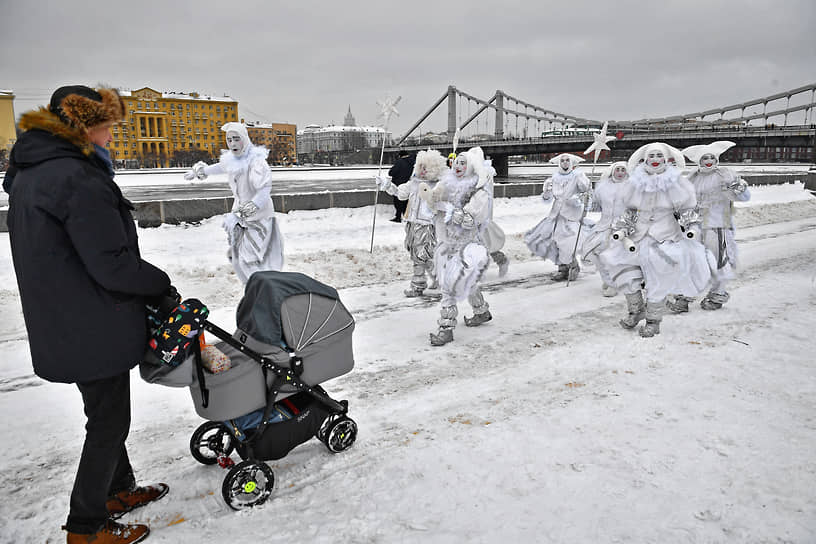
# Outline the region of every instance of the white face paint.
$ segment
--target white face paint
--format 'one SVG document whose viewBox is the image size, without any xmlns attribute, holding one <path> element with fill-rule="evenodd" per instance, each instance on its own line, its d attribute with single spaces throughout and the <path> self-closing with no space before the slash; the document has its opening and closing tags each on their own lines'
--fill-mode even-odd
<svg viewBox="0 0 816 544">
<path fill-rule="evenodd" d="M 453 165 L 453 171 L 455 176 L 459 178 L 463 177 L 467 170 L 467 159 L 464 154 L 460 154 L 455 158 Z"/>
<path fill-rule="evenodd" d="M 647 172 L 653 174 L 662 173 L 667 167 L 666 158 L 662 150 L 656 149 L 652 149 L 647 151 L 644 168 Z"/>
<path fill-rule="evenodd" d="M 562 173 L 569 173 L 573 168 L 571 159 L 567 156 L 562 156 L 559 161 L 559 166 Z"/>
<path fill-rule="evenodd" d="M 699 161 L 699 169 L 704 172 L 711 171 L 717 167 L 718 163 L 718 159 L 713 155 L 715 154 L 707 153 L 702 155 Z"/>
<path fill-rule="evenodd" d="M 619 182 L 623 181 L 628 178 L 628 172 L 626 166 L 622 165 L 617 165 L 614 169 L 612 173 L 612 177 L 615 182 Z"/>
<path fill-rule="evenodd" d="M 424 163 L 419 165 L 418 172 L 418 177 L 422 179 L 427 179 L 427 167 Z"/>
<path fill-rule="evenodd" d="M 244 144 L 241 137 L 239 133 L 234 131 L 228 131 L 226 135 L 226 142 L 228 149 L 236 155 L 240 155 L 243 150 Z"/>
</svg>

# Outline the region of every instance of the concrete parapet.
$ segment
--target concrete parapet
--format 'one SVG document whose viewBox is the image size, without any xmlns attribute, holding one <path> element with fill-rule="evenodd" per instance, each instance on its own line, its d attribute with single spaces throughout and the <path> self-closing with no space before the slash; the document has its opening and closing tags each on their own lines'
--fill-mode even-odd
<svg viewBox="0 0 816 544">
<path fill-rule="evenodd" d="M 195 222 L 230 211 L 233 201 L 232 197 L 220 198 L 163 201 L 135 202 L 134 216 L 140 227 L 155 227 L 163 223 L 176 224 L 182 222 Z M 345 191 L 273 195 L 273 202 L 277 211 L 283 213 L 295 210 L 316 210 L 337 207 L 349 208 L 369 206 L 374 202 L 374 190 L 349 190 Z M 807 173 L 749 174 L 742 176 L 751 185 L 768 185 L 790 183 L 798 180 L 804 183 L 806 188 L 816 191 L 816 168 Z M 543 187 L 543 181 L 515 183 L 495 183 L 494 194 L 496 198 L 509 198 L 535 196 L 541 194 Z M 377 195 L 377 204 L 389 204 L 393 202 L 392 196 L 380 190 Z M 0 232 L 7 232 L 6 218 L 8 210 L 0 210 Z"/>
</svg>

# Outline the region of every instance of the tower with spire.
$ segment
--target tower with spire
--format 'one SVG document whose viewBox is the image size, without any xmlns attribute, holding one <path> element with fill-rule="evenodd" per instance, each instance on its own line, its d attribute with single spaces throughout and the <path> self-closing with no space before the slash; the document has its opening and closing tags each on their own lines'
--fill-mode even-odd
<svg viewBox="0 0 816 544">
<path fill-rule="evenodd" d="M 349 105 L 347 114 L 346 115 L 344 119 L 344 126 L 356 126 L 356 122 Z"/>
</svg>

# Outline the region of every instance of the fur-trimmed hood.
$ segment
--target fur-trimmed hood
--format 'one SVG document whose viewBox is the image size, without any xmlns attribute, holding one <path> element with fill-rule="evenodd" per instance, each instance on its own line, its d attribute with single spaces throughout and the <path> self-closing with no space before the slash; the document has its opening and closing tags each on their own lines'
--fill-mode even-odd
<svg viewBox="0 0 816 544">
<path fill-rule="evenodd" d="M 94 151 L 93 145 L 88 139 L 86 131 L 81 128 L 70 126 L 61 121 L 58 115 L 50 111 L 44 107 L 23 114 L 20 119 L 19 126 L 22 131 L 29 131 L 37 129 L 45 131 L 76 146 L 86 156 L 90 156 Z"/>
</svg>

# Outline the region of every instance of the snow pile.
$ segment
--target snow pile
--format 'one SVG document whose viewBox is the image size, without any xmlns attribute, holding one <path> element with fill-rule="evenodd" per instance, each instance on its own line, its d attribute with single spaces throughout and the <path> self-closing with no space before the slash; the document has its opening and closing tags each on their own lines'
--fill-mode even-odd
<svg viewBox="0 0 816 544">
<path fill-rule="evenodd" d="M 690 314 L 665 317 L 660 336 L 646 340 L 616 325 L 625 310 L 622 298 L 602 298 L 598 276 L 583 274 L 568 287 L 548 280 L 555 267 L 530 256 L 520 237 L 548 211 L 538 197 L 497 200 L 494 219 L 508 232 L 509 274 L 500 279 L 495 266 L 488 269 L 485 293 L 495 320 L 474 330 L 462 326 L 461 317 L 472 313 L 464 303 L 452 345 L 430 348 L 427 334 L 435 329 L 439 303 L 432 298 L 406 299 L 400 295 L 409 282 L 410 263 L 402 246 L 404 226 L 388 222 L 390 206 L 379 207 L 374 252 L 369 252 L 373 208 L 337 209 L 279 215 L 286 242 L 286 270 L 303 272 L 340 289 L 341 298 L 355 317 L 355 371 L 324 385 L 333 397 L 348 400 L 361 434 L 350 451 L 333 456 L 316 439 L 297 448 L 286 458 L 269 464 L 278 479 L 273 497 L 263 507 L 235 514 L 219 498 L 225 471 L 195 463 L 188 451 L 189 436 L 199 424 L 188 391 L 148 385 L 133 377 L 133 424 L 128 446 L 139 480 L 168 482 L 170 495 L 124 518 L 151 524 L 150 543 L 225 542 L 240 538 L 268 542 L 655 542 L 816 542 L 816 368 L 812 365 L 813 333 L 816 328 L 816 200 L 798 184 L 750 188 L 754 198 L 736 214 L 743 272 L 731 288 L 732 300 L 719 312 L 705 312 L 695 303 Z M 59 542 L 83 431 L 80 395 L 73 386 L 45 383 L 32 375 L 6 233 L 0 236 L 0 350 L 0 400 L 4 434 L 13 445 L 0 462 L 0 542 Z M 197 224 L 139 230 L 144 257 L 167 270 L 182 294 L 207 302 L 213 322 L 230 330 L 242 289 L 225 259 L 226 245 L 218 217 Z"/>
</svg>

